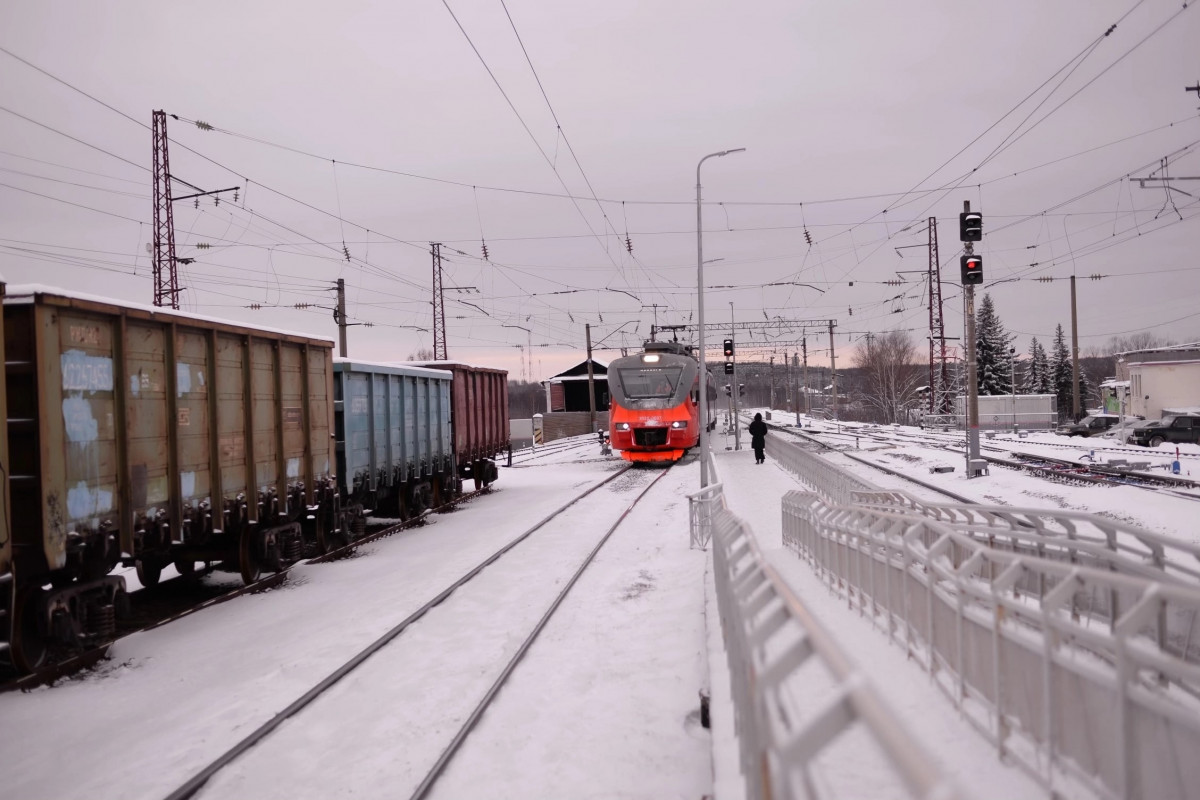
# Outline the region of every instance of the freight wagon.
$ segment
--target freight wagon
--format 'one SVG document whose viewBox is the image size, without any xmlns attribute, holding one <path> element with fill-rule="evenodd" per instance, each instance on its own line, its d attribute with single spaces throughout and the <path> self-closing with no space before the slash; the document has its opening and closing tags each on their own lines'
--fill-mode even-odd
<svg viewBox="0 0 1200 800">
<path fill-rule="evenodd" d="M 457 480 L 451 433 L 452 372 L 405 365 L 385 365 L 338 359 L 334 361 L 335 389 L 335 427 L 337 471 L 343 489 L 345 526 L 353 534 L 362 533 L 366 514 L 407 519 L 458 495 L 461 482 Z"/>
<path fill-rule="evenodd" d="M 325 536 L 334 532 L 337 492 L 331 443 L 333 379 L 330 340 L 258 329 L 156 308 L 122 304 L 41 287 L 10 287 L 3 299 L 9 514 L 0 559 L 0 581 L 6 585 L 0 648 L 22 672 L 37 667 L 46 658 L 48 640 L 78 645 L 111 634 L 125 598 L 124 578 L 109 573 L 116 564 L 135 565 L 142 584 L 153 586 L 168 563 L 186 575 L 198 561 L 226 562 L 250 582 L 265 568 L 277 570 L 324 545 Z"/>
<path fill-rule="evenodd" d="M 421 362 L 421 366 L 452 372 L 453 378 L 451 386 L 453 449 L 460 490 L 462 480 L 472 479 L 477 489 L 482 489 L 496 480 L 498 474 L 495 459 L 501 452 L 510 450 L 509 409 L 506 371 L 450 361 Z"/>
</svg>

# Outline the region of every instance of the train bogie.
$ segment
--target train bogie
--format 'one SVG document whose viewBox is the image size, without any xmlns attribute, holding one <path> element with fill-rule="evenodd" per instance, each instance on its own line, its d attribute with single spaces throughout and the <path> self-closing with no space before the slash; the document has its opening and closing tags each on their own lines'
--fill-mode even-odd
<svg viewBox="0 0 1200 800">
<path fill-rule="evenodd" d="M 348 516 L 351 526 L 360 524 L 365 514 L 371 511 L 382 516 L 409 519 L 437 502 L 457 494 L 451 435 L 451 372 L 403 365 L 386 365 L 338 360 L 335 364 L 335 415 L 337 459 L 344 499 L 341 513 Z"/>
</svg>

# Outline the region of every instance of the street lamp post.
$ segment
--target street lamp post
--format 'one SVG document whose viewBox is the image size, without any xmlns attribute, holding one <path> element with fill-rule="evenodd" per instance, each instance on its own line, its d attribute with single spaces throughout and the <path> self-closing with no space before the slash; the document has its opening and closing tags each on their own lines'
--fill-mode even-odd
<svg viewBox="0 0 1200 800">
<path fill-rule="evenodd" d="M 708 463 L 710 443 L 710 432 L 708 428 L 707 374 L 705 350 L 703 258 L 702 253 L 702 214 L 700 173 L 703 162 L 713 157 L 721 157 L 734 153 L 743 152 L 745 147 L 711 153 L 700 159 L 697 165 L 696 199 L 697 221 L 697 290 L 699 369 L 701 488 L 709 486 Z"/>
<path fill-rule="evenodd" d="M 1014 436 L 1018 433 L 1018 428 L 1016 404 L 1015 366 L 1015 348 L 1010 347 L 1010 378 L 1012 397 L 1013 420 L 1012 420 Z"/>
</svg>

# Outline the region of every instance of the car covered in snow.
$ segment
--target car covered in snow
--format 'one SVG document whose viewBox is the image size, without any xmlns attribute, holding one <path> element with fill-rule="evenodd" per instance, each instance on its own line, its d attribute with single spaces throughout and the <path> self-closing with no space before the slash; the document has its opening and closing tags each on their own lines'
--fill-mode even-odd
<svg viewBox="0 0 1200 800">
<path fill-rule="evenodd" d="M 1164 442 L 1181 443 L 1200 443 L 1200 414 L 1167 415 L 1160 420 L 1135 428 L 1132 435 L 1127 438 L 1127 443 L 1137 444 L 1143 446 L 1156 447 Z"/>
<path fill-rule="evenodd" d="M 1101 413 L 1099 414 L 1090 414 L 1084 417 L 1077 423 L 1060 425 L 1056 430 L 1057 434 L 1073 437 L 1078 436 L 1086 437 L 1099 436 L 1104 434 L 1121 420 L 1120 415 Z"/>
</svg>

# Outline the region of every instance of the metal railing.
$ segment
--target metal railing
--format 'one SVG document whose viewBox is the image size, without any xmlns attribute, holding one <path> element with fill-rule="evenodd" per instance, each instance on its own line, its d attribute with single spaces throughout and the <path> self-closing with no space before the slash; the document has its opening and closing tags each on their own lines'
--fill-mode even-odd
<svg viewBox="0 0 1200 800">
<path fill-rule="evenodd" d="M 768 564 L 749 527 L 727 508 L 718 483 L 690 496 L 690 505 L 705 507 L 713 551 L 714 580 L 731 681 L 735 731 L 739 745 L 739 758 L 748 800 L 822 797 L 812 770 L 814 761 L 835 744 L 839 733 L 856 726 L 868 733 L 911 797 L 950 800 L 961 795 L 868 681 Z M 814 669 L 829 682 L 825 687 L 814 684 Z M 855 752 L 855 765 L 872 756 Z M 702 517 L 698 511 L 692 517 L 693 524 Z"/>
<path fill-rule="evenodd" d="M 784 543 L 811 563 L 821 577 L 924 667 L 975 725 L 992 739 L 1001 754 L 1014 758 L 1054 791 L 1068 774 L 1107 796 L 1126 798 L 1200 797 L 1200 690 L 1200 667 L 1190 657 L 1197 645 L 1189 633 L 1200 607 L 1200 589 L 1177 582 L 1095 568 L 995 546 L 948 523 L 925 516 L 834 504 L 811 492 L 790 492 L 783 500 Z M 1095 624 L 1107 614 L 1110 624 Z"/>
<path fill-rule="evenodd" d="M 1043 544 L 1031 555 L 1064 559 L 1073 562 L 1087 554 L 1097 556 L 1099 563 L 1089 565 L 1200 587 L 1200 545 L 1169 536 L 1154 533 L 1121 521 L 1084 512 L 1039 508 L 969 504 L 932 503 L 898 490 L 879 490 L 870 492 L 852 492 L 852 505 L 891 512 L 915 514 L 948 524 L 969 533 L 990 537 L 1004 536 Z M 1014 541 L 1013 548 L 1028 552 Z"/>
<path fill-rule="evenodd" d="M 787 440 L 777 434 L 766 436 L 766 452 L 775 460 L 824 497 L 836 503 L 850 504 L 854 492 L 868 492 L 879 491 L 878 487 L 806 449 L 797 442 Z"/>
</svg>

